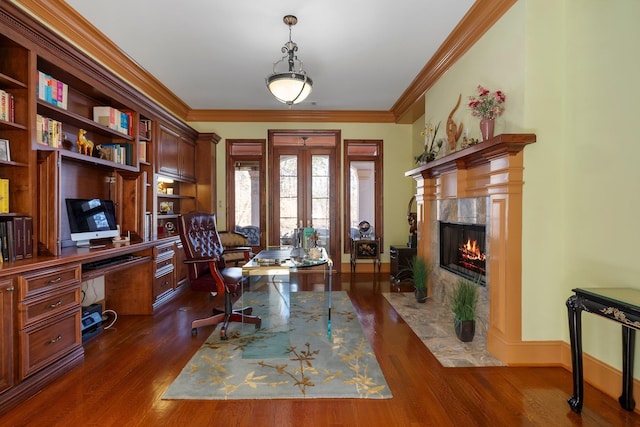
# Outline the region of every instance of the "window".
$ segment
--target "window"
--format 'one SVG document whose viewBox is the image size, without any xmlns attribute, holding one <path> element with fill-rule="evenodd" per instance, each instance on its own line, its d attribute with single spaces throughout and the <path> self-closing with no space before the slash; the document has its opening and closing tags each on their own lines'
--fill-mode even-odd
<svg viewBox="0 0 640 427">
<path fill-rule="evenodd" d="M 264 242 L 266 220 L 265 203 L 266 190 L 265 179 L 265 140 L 227 140 L 226 146 L 227 154 L 226 158 L 227 230 L 240 232 L 248 237 L 248 242 L 251 246 L 263 248 Z"/>
<path fill-rule="evenodd" d="M 344 209 L 345 215 L 344 228 L 344 253 L 350 252 L 350 240 L 352 236 L 359 236 L 358 225 L 361 221 L 367 221 L 373 228 L 375 235 L 382 240 L 383 234 L 382 191 L 383 187 L 382 166 L 382 140 L 345 140 L 344 195 Z M 381 243 L 381 248 L 385 247 Z"/>
</svg>

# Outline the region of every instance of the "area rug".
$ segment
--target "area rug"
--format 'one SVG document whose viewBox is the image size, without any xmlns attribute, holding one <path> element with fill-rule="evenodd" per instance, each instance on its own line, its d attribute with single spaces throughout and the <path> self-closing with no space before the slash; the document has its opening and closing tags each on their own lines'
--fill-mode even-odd
<svg viewBox="0 0 640 427">
<path fill-rule="evenodd" d="M 258 331 L 252 325 L 236 323 L 229 326 L 227 341 L 220 340 L 219 326 L 188 363 L 163 395 L 162 399 L 199 399 L 204 400 L 265 399 L 356 398 L 383 399 L 392 397 L 376 358 L 363 332 L 350 299 L 344 291 L 332 293 L 331 338 L 327 334 L 327 292 L 305 292 L 282 293 L 272 292 L 246 292 L 238 305 L 252 305 L 253 313 L 261 316 L 263 323 Z"/>
<path fill-rule="evenodd" d="M 417 303 L 413 293 L 405 292 L 397 293 L 382 293 L 394 309 L 411 328 L 415 333 L 444 367 L 502 366 L 506 365 L 486 351 L 486 338 L 482 325 L 476 324 L 476 333 L 472 342 L 464 343 L 457 339 L 454 331 L 452 313 L 444 304 L 428 299 L 426 303 Z"/>
</svg>

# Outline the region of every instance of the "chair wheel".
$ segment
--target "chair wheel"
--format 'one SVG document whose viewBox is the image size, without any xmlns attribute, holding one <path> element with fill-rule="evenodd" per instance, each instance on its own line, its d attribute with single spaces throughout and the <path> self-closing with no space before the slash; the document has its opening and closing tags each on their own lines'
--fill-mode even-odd
<svg viewBox="0 0 640 427">
<path fill-rule="evenodd" d="M 221 340 L 226 340 L 224 341 L 228 340 L 228 339 L 227 335 L 221 335 Z"/>
<path fill-rule="evenodd" d="M 192 336 L 196 336 L 197 334 L 197 328 L 192 328 L 191 332 Z"/>
</svg>

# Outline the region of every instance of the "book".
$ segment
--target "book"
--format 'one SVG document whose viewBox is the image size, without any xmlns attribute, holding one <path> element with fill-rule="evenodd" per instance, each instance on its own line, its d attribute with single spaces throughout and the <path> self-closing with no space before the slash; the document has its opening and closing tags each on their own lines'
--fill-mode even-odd
<svg viewBox="0 0 640 427">
<path fill-rule="evenodd" d="M 9 213 L 9 180 L 5 178 L 0 178 L 0 213 Z"/>
<path fill-rule="evenodd" d="M 8 220 L 5 225 L 6 229 L 6 234 L 7 258 L 6 260 L 10 262 L 15 261 L 16 257 L 15 251 L 15 247 L 14 224 L 12 220 Z"/>
<path fill-rule="evenodd" d="M 112 129 L 116 129 L 116 110 L 111 107 L 107 106 L 93 106 L 93 120 L 104 126 L 108 127 Z"/>
<path fill-rule="evenodd" d="M 10 223 L 11 221 L 13 228 L 13 251 L 15 260 L 19 260 L 24 259 L 25 253 L 25 244 L 26 240 L 25 235 L 25 218 L 20 216 L 11 218 Z"/>
<path fill-rule="evenodd" d="M 23 230 L 24 246 L 23 244 L 24 257 L 25 259 L 34 257 L 33 256 L 33 218 L 29 216 L 25 216 L 23 223 Z"/>
<path fill-rule="evenodd" d="M 7 236 L 7 226 L 6 222 L 0 222 L 0 251 L 2 255 L 2 258 L 4 262 L 8 262 L 9 260 L 9 256 Z"/>
</svg>

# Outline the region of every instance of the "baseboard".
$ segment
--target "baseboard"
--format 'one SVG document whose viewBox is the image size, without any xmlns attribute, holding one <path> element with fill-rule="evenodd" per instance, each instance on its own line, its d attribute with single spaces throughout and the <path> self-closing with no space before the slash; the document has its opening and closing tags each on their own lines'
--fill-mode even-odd
<svg viewBox="0 0 640 427">
<path fill-rule="evenodd" d="M 528 366 L 532 367 L 543 366 L 560 366 L 572 373 L 571 350 L 570 345 L 563 341 L 524 341 L 516 343 L 507 343 L 493 337 L 495 352 L 489 347 L 489 351 L 509 366 Z M 622 391 L 622 371 L 615 368 L 595 358 L 587 353 L 583 353 L 583 375 L 584 381 L 617 401 Z M 638 390 L 640 383 L 639 379 L 634 379 L 634 389 Z M 573 392 L 573 384 L 569 383 L 566 389 Z M 640 412 L 640 408 L 636 408 L 635 412 Z"/>
</svg>

